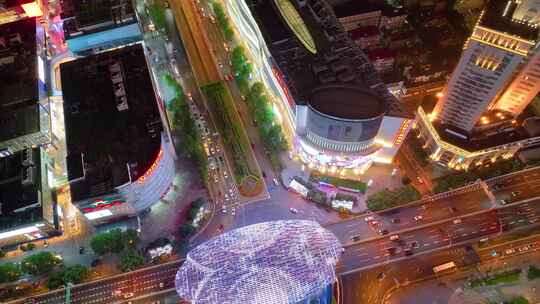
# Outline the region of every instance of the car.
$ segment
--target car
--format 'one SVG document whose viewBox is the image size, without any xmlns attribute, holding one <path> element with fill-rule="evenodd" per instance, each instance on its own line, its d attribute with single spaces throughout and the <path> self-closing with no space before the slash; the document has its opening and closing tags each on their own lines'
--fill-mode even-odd
<svg viewBox="0 0 540 304">
<path fill-rule="evenodd" d="M 118 296 L 122 294 L 122 293 L 121 289 L 115 289 L 117 290 L 113 290 L 112 295 L 114 296 Z"/>
<path fill-rule="evenodd" d="M 134 296 L 134 293 L 130 292 L 126 293 L 123 295 L 124 300 L 125 299 L 126 299 L 130 298 Z"/>
<path fill-rule="evenodd" d="M 379 222 L 375 220 L 371 220 L 373 221 L 369 221 L 368 223 L 370 226 L 374 226 L 374 227 L 379 225 Z"/>
<path fill-rule="evenodd" d="M 289 211 L 294 214 L 298 213 L 298 210 L 294 208 L 290 207 L 292 208 L 289 208 Z"/>
<path fill-rule="evenodd" d="M 514 253 L 515 253 L 516 249 L 515 251 L 515 248 L 508 248 L 510 249 L 506 249 L 505 252 L 506 255 L 510 255 Z"/>
<path fill-rule="evenodd" d="M 216 22 L 216 21 L 213 15 L 209 15 L 210 22 L 213 24 L 217 23 Z"/>
<path fill-rule="evenodd" d="M 405 256 L 409 256 L 413 255 L 413 253 L 412 249 L 408 248 L 405 248 L 403 252 Z"/>
<path fill-rule="evenodd" d="M 378 234 L 380 235 L 384 235 L 388 234 L 388 230 L 384 229 L 380 229 L 382 230 L 378 230 Z"/>
<path fill-rule="evenodd" d="M 428 205 L 426 204 L 424 204 L 420 207 L 424 210 L 426 210 L 428 207 Z"/>
<path fill-rule="evenodd" d="M 504 205 L 509 203 L 510 202 L 506 199 L 502 199 L 499 201 L 501 205 Z"/>
<path fill-rule="evenodd" d="M 79 246 L 79 254 L 84 254 L 85 250 L 85 247 L 81 246 L 80 248 Z"/>
<path fill-rule="evenodd" d="M 262 172 L 263 178 L 266 178 L 267 176 L 265 172 L 263 170 Z"/>
<path fill-rule="evenodd" d="M 390 240 L 393 241 L 399 241 L 400 239 L 400 238 L 398 234 L 394 234 L 390 236 Z"/>
<path fill-rule="evenodd" d="M 521 194 L 521 192 L 519 191 L 513 191 L 511 194 L 512 197 L 515 197 Z"/>
<path fill-rule="evenodd" d="M 230 50 L 230 49 L 226 42 L 225 43 L 224 41 L 223 46 L 226 52 L 229 52 Z"/>
<path fill-rule="evenodd" d="M 410 248 L 419 248 L 420 246 L 419 242 L 418 241 L 414 241 L 410 243 Z"/>
<path fill-rule="evenodd" d="M 164 288 L 165 284 L 162 282 L 159 283 L 159 288 Z"/>
<path fill-rule="evenodd" d="M 234 216 L 235 216 L 235 208 L 233 207 L 231 211 L 231 215 Z"/>
<path fill-rule="evenodd" d="M 417 181 L 421 184 L 425 183 L 424 182 L 421 177 L 417 176 Z"/>
<path fill-rule="evenodd" d="M 453 224 L 458 224 L 462 223 L 462 219 L 460 218 L 455 219 L 453 220 Z"/>
<path fill-rule="evenodd" d="M 518 250 L 520 252 L 525 252 L 529 250 L 530 249 L 529 246 L 522 246 L 524 247 L 519 247 Z"/>
<path fill-rule="evenodd" d="M 188 92 L 186 95 L 189 101 L 190 99 L 190 101 L 193 100 L 192 95 L 192 94 Z"/>
<path fill-rule="evenodd" d="M 223 206 L 222 209 L 222 213 L 225 214 L 227 213 L 227 210 L 225 206 Z"/>
<path fill-rule="evenodd" d="M 423 218 L 423 216 L 421 215 L 416 215 L 415 217 L 414 215 L 414 220 L 417 221 L 417 222 L 422 220 Z"/>
<path fill-rule="evenodd" d="M 272 179 L 272 180 L 275 185 L 278 186 L 279 186 L 279 183 L 277 179 L 275 178 Z"/>
<path fill-rule="evenodd" d="M 377 275 L 377 279 L 381 281 L 382 280 L 385 278 L 385 274 L 386 273 L 382 272 Z"/>
<path fill-rule="evenodd" d="M 400 223 L 400 219 L 398 218 L 394 218 L 390 221 L 395 224 Z"/>
<path fill-rule="evenodd" d="M 358 236 L 353 236 L 352 239 L 354 241 L 359 241 L 360 240 L 360 236 L 356 235 Z"/>
<path fill-rule="evenodd" d="M 368 216 L 363 219 L 367 222 L 374 220 L 374 216 Z"/>
<path fill-rule="evenodd" d="M 48 241 L 46 239 L 43 243 L 44 248 L 47 248 L 49 245 Z"/>
<path fill-rule="evenodd" d="M 386 251 L 391 255 L 395 254 L 397 251 L 398 250 L 394 247 L 389 247 L 391 248 L 387 248 Z"/>
</svg>

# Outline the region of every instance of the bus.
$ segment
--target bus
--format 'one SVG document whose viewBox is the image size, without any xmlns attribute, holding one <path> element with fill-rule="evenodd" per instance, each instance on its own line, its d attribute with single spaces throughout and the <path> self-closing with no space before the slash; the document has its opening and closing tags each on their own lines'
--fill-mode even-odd
<svg viewBox="0 0 540 304">
<path fill-rule="evenodd" d="M 449 262 L 435 266 L 433 268 L 434 273 L 437 273 L 448 270 L 454 270 L 456 267 L 455 263 L 452 261 Z"/>
</svg>

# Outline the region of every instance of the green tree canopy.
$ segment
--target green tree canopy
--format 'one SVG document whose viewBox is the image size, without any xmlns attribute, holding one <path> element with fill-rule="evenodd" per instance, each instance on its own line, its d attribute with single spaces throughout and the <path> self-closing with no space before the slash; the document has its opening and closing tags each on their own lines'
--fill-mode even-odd
<svg viewBox="0 0 540 304">
<path fill-rule="evenodd" d="M 408 185 L 403 187 L 392 190 L 386 188 L 369 196 L 367 200 L 367 205 L 370 210 L 375 211 L 381 210 L 393 207 L 410 202 L 420 199 L 420 194 L 412 185 Z"/>
<path fill-rule="evenodd" d="M 88 270 L 85 266 L 78 264 L 66 267 L 65 267 L 59 271 L 52 273 L 49 277 L 46 284 L 49 289 L 54 289 L 65 285 L 69 283 L 77 284 L 81 282 L 86 278 L 88 274 Z"/>
<path fill-rule="evenodd" d="M 108 232 L 99 234 L 94 236 L 90 241 L 90 245 L 92 249 L 96 254 L 101 256 L 110 253 L 119 253 L 124 249 L 125 245 L 124 233 L 119 229 L 113 229 Z"/>
<path fill-rule="evenodd" d="M 17 280 L 19 279 L 21 275 L 21 271 L 20 267 L 16 264 L 8 262 L 9 263 L 0 264 L 0 283 L 12 282 Z"/>
<path fill-rule="evenodd" d="M 26 273 L 33 275 L 41 275 L 49 272 L 59 263 L 59 259 L 55 255 L 50 252 L 41 252 L 25 257 L 21 263 L 21 270 Z"/>
<path fill-rule="evenodd" d="M 193 225 L 186 223 L 180 227 L 180 233 L 181 237 L 185 238 L 195 231 L 195 227 Z"/>
<path fill-rule="evenodd" d="M 119 267 L 122 271 L 126 272 L 127 271 L 132 271 L 144 265 L 144 258 L 138 251 L 131 249 L 124 254 L 120 257 L 120 262 Z"/>
<path fill-rule="evenodd" d="M 133 229 L 127 229 L 123 234 L 123 238 L 125 247 L 130 248 L 135 248 L 139 240 L 139 236 L 137 231 Z"/>
</svg>

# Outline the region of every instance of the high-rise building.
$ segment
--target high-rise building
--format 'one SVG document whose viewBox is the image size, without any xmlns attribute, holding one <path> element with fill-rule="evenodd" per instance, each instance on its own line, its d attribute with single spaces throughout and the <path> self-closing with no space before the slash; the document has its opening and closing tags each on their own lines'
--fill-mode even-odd
<svg viewBox="0 0 540 304">
<path fill-rule="evenodd" d="M 538 120 L 528 116 L 522 112 L 540 90 L 540 61 L 537 16 L 534 7 L 534 1 L 506 0 L 508 1 L 491 1 L 487 4 L 464 47 L 458 64 L 431 113 L 428 106 L 421 107 L 418 112 L 419 137 L 423 137 L 425 141 L 424 147 L 431 154 L 431 158 L 452 168 L 465 169 L 473 165 L 480 165 L 488 161 L 493 162 L 500 158 L 509 158 L 518 150 L 536 144 L 540 139 L 523 127 L 526 121 L 528 126 Z"/>
<path fill-rule="evenodd" d="M 44 84 L 44 59 L 39 42 L 44 40 L 35 18 L 25 18 L 21 17 L 12 22 L 0 24 L 0 248 L 7 246 L 47 237 L 56 233 L 59 228 L 56 203 L 52 199 L 49 184 L 51 180 L 47 159 L 41 146 L 50 143 L 50 126 L 49 103 Z"/>
<path fill-rule="evenodd" d="M 67 168 L 70 187 L 71 200 L 92 223 L 98 224 L 106 223 L 124 217 L 133 216 L 149 207 L 167 193 L 171 186 L 174 175 L 174 152 L 163 126 L 158 104 L 141 44 L 136 44 L 105 52 L 60 64 L 64 102 L 65 127 L 67 151 Z"/>
<path fill-rule="evenodd" d="M 536 25 L 517 21 L 512 18 L 512 12 L 508 11 L 508 5 L 513 5 L 514 1 L 507 1 L 506 5 L 501 1 L 491 1 L 488 8 L 482 14 L 479 21 L 465 45 L 458 64 L 444 90 L 443 95 L 437 104 L 433 112 L 433 118 L 443 123 L 457 127 L 466 132 L 471 132 L 482 115 L 489 109 L 496 96 L 509 81 L 523 61 L 531 52 L 534 48 L 538 32 Z"/>
</svg>

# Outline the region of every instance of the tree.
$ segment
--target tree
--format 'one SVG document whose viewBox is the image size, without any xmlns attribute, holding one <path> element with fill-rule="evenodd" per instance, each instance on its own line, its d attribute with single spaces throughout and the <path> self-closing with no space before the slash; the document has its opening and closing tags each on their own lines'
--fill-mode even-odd
<svg viewBox="0 0 540 304">
<path fill-rule="evenodd" d="M 0 264 L 0 283 L 12 282 L 17 280 L 20 278 L 21 274 L 21 270 L 19 266 L 13 263 L 3 263 L 5 264 Z"/>
<path fill-rule="evenodd" d="M 54 289 L 65 285 L 69 283 L 76 284 L 81 282 L 87 277 L 88 273 L 88 268 L 82 265 L 78 264 L 72 266 L 66 267 L 61 270 L 57 272 L 52 273 L 49 277 L 46 284 L 48 289 Z"/>
<path fill-rule="evenodd" d="M 412 185 L 408 185 L 403 187 L 392 190 L 386 188 L 369 196 L 367 200 L 367 206 L 370 210 L 375 211 L 381 210 L 389 208 L 410 202 L 420 199 L 420 194 Z"/>
<path fill-rule="evenodd" d="M 78 264 L 72 266 L 66 267 L 63 269 L 62 274 L 63 281 L 67 284 L 67 283 L 71 283 L 76 284 L 81 282 L 85 279 L 88 274 L 88 270 L 85 266 Z"/>
<path fill-rule="evenodd" d="M 54 255 L 50 252 L 41 252 L 29 256 L 24 258 L 21 264 L 21 270 L 26 273 L 33 275 L 41 275 L 49 272 L 59 263 L 59 259 Z"/>
<path fill-rule="evenodd" d="M 92 249 L 96 254 L 101 256 L 110 253 L 117 253 L 121 252 L 124 248 L 125 243 L 124 242 L 124 235 L 120 229 L 113 229 L 108 232 L 96 235 L 90 240 L 90 245 Z"/>
<path fill-rule="evenodd" d="M 407 176 L 403 176 L 401 180 L 404 185 L 407 185 L 411 183 L 411 179 Z"/>
<path fill-rule="evenodd" d="M 124 246 L 128 248 L 135 248 L 139 240 L 139 236 L 137 231 L 133 229 L 127 229 L 123 234 Z"/>
<path fill-rule="evenodd" d="M 135 270 L 143 265 L 144 265 L 144 258 L 138 251 L 131 249 L 125 253 L 125 254 L 120 257 L 120 262 L 119 267 L 123 272 Z"/>
<path fill-rule="evenodd" d="M 507 303 L 512 304 L 529 304 L 529 301 L 525 298 L 522 296 L 518 296 L 513 298 Z"/>
<path fill-rule="evenodd" d="M 163 8 L 156 4 L 153 4 L 148 7 L 148 9 L 150 17 L 155 25 L 159 30 L 163 30 L 166 28 L 166 24 L 165 11 Z"/>
<path fill-rule="evenodd" d="M 180 227 L 180 233 L 181 237 L 185 238 L 195 231 L 195 227 L 193 225 L 186 223 Z"/>
</svg>

